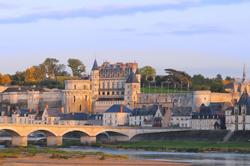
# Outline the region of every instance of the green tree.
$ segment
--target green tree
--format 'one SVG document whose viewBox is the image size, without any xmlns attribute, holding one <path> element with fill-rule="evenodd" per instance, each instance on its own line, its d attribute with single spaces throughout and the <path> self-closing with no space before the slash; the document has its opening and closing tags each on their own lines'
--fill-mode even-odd
<svg viewBox="0 0 250 166">
<path fill-rule="evenodd" d="M 150 81 L 154 81 L 156 76 L 156 70 L 151 66 L 145 66 L 140 69 L 141 79 L 142 84 L 145 84 L 149 82 Z"/>
<path fill-rule="evenodd" d="M 68 67 L 70 67 L 72 71 L 72 75 L 75 77 L 80 77 L 84 74 L 82 73 L 85 73 L 85 68 L 86 68 L 84 64 L 78 59 L 74 59 L 70 58 L 69 60 L 68 58 Z"/>
<path fill-rule="evenodd" d="M 54 58 L 48 58 L 39 66 L 42 68 L 41 71 L 44 71 L 47 77 L 52 80 L 57 78 L 56 77 L 56 76 L 60 76 L 66 74 L 64 73 L 68 73 L 65 70 L 65 65 L 61 64 L 59 64 L 59 60 L 58 60 Z"/>
<path fill-rule="evenodd" d="M 211 80 L 211 91 L 214 92 L 224 92 L 225 91 L 224 88 L 223 79 L 221 75 L 219 74 L 217 74 L 217 76 Z"/>
<path fill-rule="evenodd" d="M 179 71 L 174 69 L 165 69 L 165 70 L 168 75 L 166 76 L 168 80 L 172 82 L 175 86 L 177 85 L 186 86 L 188 90 L 189 90 L 189 89 L 192 84 L 192 77 L 190 75 L 183 71 Z"/>
<path fill-rule="evenodd" d="M 25 81 L 25 72 L 23 71 L 18 71 L 13 75 L 12 76 L 12 84 L 15 85 L 24 85 Z"/>
</svg>

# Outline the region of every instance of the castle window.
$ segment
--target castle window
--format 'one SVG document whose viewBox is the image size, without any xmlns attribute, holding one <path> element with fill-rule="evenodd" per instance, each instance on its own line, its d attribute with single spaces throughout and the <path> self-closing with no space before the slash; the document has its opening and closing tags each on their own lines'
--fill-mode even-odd
<svg viewBox="0 0 250 166">
<path fill-rule="evenodd" d="M 105 92 L 102 92 L 102 95 L 105 95 Z"/>
<path fill-rule="evenodd" d="M 110 95 L 110 92 L 107 92 L 107 95 Z"/>
<path fill-rule="evenodd" d="M 86 94 L 85 96 L 85 100 L 86 102 L 88 98 Z"/>
<path fill-rule="evenodd" d="M 74 85 L 74 89 L 76 89 L 76 85 Z"/>
<path fill-rule="evenodd" d="M 76 97 L 74 95 L 74 104 L 76 101 Z"/>
<path fill-rule="evenodd" d="M 115 92 L 112 92 L 112 95 L 115 95 Z"/>
<path fill-rule="evenodd" d="M 82 106 L 80 104 L 79 110 L 82 111 Z"/>
</svg>

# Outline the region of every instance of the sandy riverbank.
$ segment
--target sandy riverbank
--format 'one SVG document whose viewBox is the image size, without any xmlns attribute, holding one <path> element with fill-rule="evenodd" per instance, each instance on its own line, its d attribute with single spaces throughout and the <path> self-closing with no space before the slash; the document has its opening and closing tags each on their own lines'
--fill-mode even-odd
<svg viewBox="0 0 250 166">
<path fill-rule="evenodd" d="M 8 158 L 0 159 L 0 165 L 3 166 L 84 166 L 135 166 L 187 166 L 189 165 L 181 164 L 177 164 L 168 162 L 154 161 L 135 159 L 130 159 L 112 158 L 108 158 L 103 160 L 99 158 L 96 156 L 88 156 L 80 158 L 60 159 L 53 159 L 49 157 L 51 156 L 45 155 L 38 155 L 34 156 L 28 157 Z"/>
</svg>

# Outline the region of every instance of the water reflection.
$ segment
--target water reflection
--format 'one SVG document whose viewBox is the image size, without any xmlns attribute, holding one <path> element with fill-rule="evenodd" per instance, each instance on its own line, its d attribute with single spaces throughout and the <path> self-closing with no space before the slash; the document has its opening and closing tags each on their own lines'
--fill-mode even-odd
<svg viewBox="0 0 250 166">
<path fill-rule="evenodd" d="M 101 152 L 113 154 L 127 155 L 132 158 L 140 158 L 154 160 L 167 161 L 181 163 L 187 163 L 193 166 L 250 166 L 250 154 L 246 154 L 226 153 L 191 153 L 159 152 L 146 151 L 134 150 L 117 150 L 105 148 L 97 148 L 71 147 L 69 148 L 64 148 L 64 150 L 73 151 L 95 152 L 101 151 Z"/>
</svg>

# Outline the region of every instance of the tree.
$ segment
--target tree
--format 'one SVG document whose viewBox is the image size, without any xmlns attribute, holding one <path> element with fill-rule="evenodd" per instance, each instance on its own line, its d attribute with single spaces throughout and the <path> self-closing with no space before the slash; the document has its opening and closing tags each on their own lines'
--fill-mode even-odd
<svg viewBox="0 0 250 166">
<path fill-rule="evenodd" d="M 168 80 L 175 81 L 174 83 L 175 85 L 177 84 L 181 84 L 181 86 L 186 85 L 187 89 L 189 90 L 189 89 L 192 84 L 192 77 L 188 74 L 186 72 L 180 71 L 173 69 L 165 69 L 166 73 L 168 74 L 167 76 Z"/>
<path fill-rule="evenodd" d="M 151 66 L 145 66 L 140 69 L 141 79 L 142 84 L 146 83 L 150 81 L 154 81 L 156 76 L 156 70 Z"/>
<path fill-rule="evenodd" d="M 29 68 L 25 71 L 25 83 L 32 84 L 36 84 L 44 80 L 45 79 L 45 75 L 42 69 L 42 68 L 39 67 L 41 66 L 33 66 Z"/>
<path fill-rule="evenodd" d="M 68 67 L 70 67 L 72 71 L 72 75 L 75 77 L 80 77 L 84 74 L 82 73 L 85 73 L 85 65 L 78 59 L 68 59 Z"/>
<path fill-rule="evenodd" d="M 23 71 L 18 71 L 13 75 L 12 76 L 12 84 L 15 85 L 24 85 L 25 81 L 25 72 Z"/>
<path fill-rule="evenodd" d="M 61 74 L 66 72 L 65 69 L 65 65 L 61 64 L 59 64 L 59 60 L 58 60 L 54 58 L 48 58 L 39 66 L 43 69 L 40 71 L 44 71 L 46 75 L 49 79 L 55 79 L 57 75 L 58 76 L 61 75 Z"/>
<path fill-rule="evenodd" d="M 211 91 L 214 92 L 224 92 L 224 88 L 223 79 L 221 75 L 219 74 L 217 74 L 216 77 L 211 80 Z"/>
<path fill-rule="evenodd" d="M 7 74 L 3 75 L 0 73 L 0 84 L 3 85 L 9 85 L 12 81 L 10 75 Z"/>
</svg>

